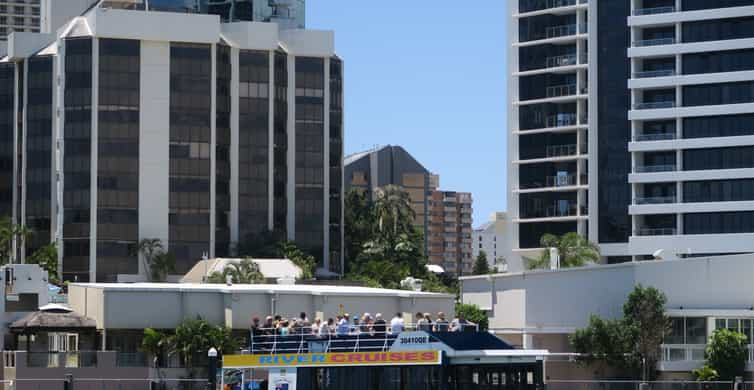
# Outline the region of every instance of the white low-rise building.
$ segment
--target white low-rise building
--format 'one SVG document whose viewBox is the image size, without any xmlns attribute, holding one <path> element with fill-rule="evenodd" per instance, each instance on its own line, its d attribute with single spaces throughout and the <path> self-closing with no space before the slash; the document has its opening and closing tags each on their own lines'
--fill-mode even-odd
<svg viewBox="0 0 754 390">
<path fill-rule="evenodd" d="M 754 321 L 754 284 L 750 282 L 754 269 L 754 254 L 697 258 L 678 260 L 638 262 L 547 271 L 534 271 L 506 274 L 465 277 L 461 279 L 462 302 L 478 305 L 489 313 L 491 329 L 510 343 L 529 348 L 547 349 L 554 353 L 572 353 L 567 337 L 576 330 L 587 326 L 590 316 L 597 315 L 606 318 L 619 318 L 628 295 L 637 285 L 652 286 L 663 292 L 667 298 L 666 311 L 672 322 L 672 331 L 662 347 L 662 357 L 658 367 L 665 377 L 679 377 L 703 365 L 706 342 L 714 330 L 719 328 L 736 329 L 747 335 L 751 346 L 747 371 L 754 371 L 752 328 Z"/>
<path fill-rule="evenodd" d="M 475 259 L 479 256 L 480 252 L 484 251 L 491 269 L 497 270 L 499 272 L 506 272 L 510 271 L 514 272 L 523 270 L 523 263 L 518 263 L 511 265 L 508 261 L 510 251 L 509 234 L 506 234 L 506 213 L 502 212 L 494 212 L 491 216 L 489 221 L 472 231 L 472 244 L 473 258 Z"/>
</svg>

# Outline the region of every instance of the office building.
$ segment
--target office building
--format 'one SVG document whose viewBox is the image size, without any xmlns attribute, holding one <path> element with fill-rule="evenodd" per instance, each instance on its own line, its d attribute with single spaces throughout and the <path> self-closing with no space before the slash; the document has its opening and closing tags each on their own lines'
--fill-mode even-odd
<svg viewBox="0 0 754 390">
<path fill-rule="evenodd" d="M 470 273 L 472 264 L 471 253 L 471 229 L 472 199 L 471 194 L 439 190 L 439 176 L 430 172 L 402 147 L 387 145 L 347 156 L 344 162 L 344 174 L 347 190 L 355 188 L 365 192 L 370 199 L 374 199 L 376 189 L 389 185 L 394 185 L 403 189 L 409 196 L 412 208 L 415 213 L 414 226 L 423 233 L 425 241 L 424 252 L 427 256 L 430 264 L 439 265 L 446 271 L 455 273 L 459 270 Z"/>
<path fill-rule="evenodd" d="M 425 254 L 428 248 L 429 200 L 432 191 L 436 190 L 439 184 L 439 177 L 429 171 L 422 165 L 402 147 L 389 145 L 353 154 L 346 157 L 344 161 L 344 174 L 346 191 L 355 188 L 365 192 L 370 199 L 374 199 L 376 189 L 391 185 L 400 186 L 408 195 L 415 215 L 414 226 L 423 233 L 425 238 Z"/>
<path fill-rule="evenodd" d="M 507 217 L 505 212 L 495 212 L 490 215 L 490 220 L 472 231 L 472 256 L 475 262 L 481 252 L 484 252 L 488 261 L 490 269 L 500 272 L 513 272 L 522 270 L 509 269 L 506 258 L 510 255 L 509 235 L 506 233 Z"/>
<path fill-rule="evenodd" d="M 429 210 L 429 221 L 427 231 L 428 250 L 427 255 L 430 264 L 441 266 L 446 272 L 457 275 L 470 274 L 473 268 L 472 247 L 472 218 L 473 210 L 472 205 L 473 201 L 471 193 L 450 191 L 435 190 L 430 193 L 428 204 Z"/>
<path fill-rule="evenodd" d="M 688 0 L 636 0 L 628 2 L 519 0 L 509 3 L 509 70 L 511 77 L 509 85 L 509 191 L 512 243 L 516 262 L 539 251 L 541 235 L 577 232 L 599 244 L 605 261 L 611 263 L 649 258 L 661 249 L 667 258 L 754 251 L 754 193 L 750 190 L 754 181 L 753 140 L 747 123 L 754 114 L 753 74 L 754 2 L 743 0 L 708 1 Z"/>
<path fill-rule="evenodd" d="M 0 5 L 0 40 L 5 41 L 8 35 L 14 31 L 25 32 L 49 33 L 53 32 L 71 18 L 79 15 L 98 0 L 1 0 Z"/>
<path fill-rule="evenodd" d="M 273 229 L 316 257 L 320 274 L 334 275 L 342 273 L 342 108 L 343 62 L 334 52 L 334 35 L 331 31 L 280 30 L 276 24 L 251 22 L 221 23 L 219 16 L 124 9 L 105 1 L 65 25 L 56 35 L 11 34 L 8 57 L 0 64 L 2 183 L 14 183 L 0 192 L 0 212 L 35 230 L 35 238 L 17 251 L 20 261 L 37 247 L 53 240 L 58 243 L 62 276 L 65 280 L 91 281 L 142 280 L 147 271 L 133 249 L 143 238 L 159 238 L 177 258 L 176 274 L 186 273 L 201 257 L 227 257 L 233 244 Z"/>
</svg>

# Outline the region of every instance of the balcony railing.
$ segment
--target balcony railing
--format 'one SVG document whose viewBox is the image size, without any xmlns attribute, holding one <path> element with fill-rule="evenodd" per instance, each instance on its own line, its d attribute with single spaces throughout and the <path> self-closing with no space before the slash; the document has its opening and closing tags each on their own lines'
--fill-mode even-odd
<svg viewBox="0 0 754 390">
<path fill-rule="evenodd" d="M 546 67 L 551 68 L 567 66 L 576 65 L 578 58 L 576 54 L 565 54 L 567 55 L 554 56 L 546 58 Z"/>
<path fill-rule="evenodd" d="M 553 115 L 547 117 L 546 124 L 547 127 L 558 127 L 575 126 L 577 123 L 577 118 L 576 114 L 566 113 L 561 114 Z"/>
<path fill-rule="evenodd" d="M 648 102 L 636 103 L 633 108 L 639 110 L 648 109 L 660 109 L 671 108 L 675 107 L 675 101 L 662 101 L 660 102 Z"/>
<path fill-rule="evenodd" d="M 633 41 L 633 47 L 642 47 L 673 44 L 676 43 L 675 38 L 660 38 L 656 39 L 652 39 Z"/>
<path fill-rule="evenodd" d="M 546 217 L 568 217 L 577 215 L 577 205 L 574 203 L 568 205 L 565 207 L 561 207 L 558 205 L 554 205 L 546 208 Z"/>
<path fill-rule="evenodd" d="M 676 74 L 675 69 L 664 69 L 660 70 L 645 71 L 635 72 L 633 76 L 635 79 L 646 78 L 664 77 L 673 76 Z"/>
<path fill-rule="evenodd" d="M 659 204 L 663 204 L 676 203 L 678 198 L 674 195 L 671 196 L 653 197 L 638 197 L 633 201 L 636 205 Z"/>
<path fill-rule="evenodd" d="M 671 140 L 676 139 L 676 133 L 661 133 L 639 134 L 634 137 L 634 141 L 650 141 Z"/>
<path fill-rule="evenodd" d="M 27 366 L 38 368 L 72 368 L 97 367 L 97 351 L 77 351 L 75 352 L 33 352 L 27 353 Z"/>
<path fill-rule="evenodd" d="M 546 28 L 546 35 L 545 33 L 546 38 L 555 38 L 559 37 L 575 35 L 577 31 L 577 27 L 576 24 L 571 24 L 567 25 L 553 26 Z"/>
<path fill-rule="evenodd" d="M 701 362 L 705 361 L 704 354 L 706 348 L 706 344 L 663 344 L 661 347 L 661 356 L 660 360 L 666 362 L 689 361 L 696 361 Z"/>
<path fill-rule="evenodd" d="M 546 147 L 546 157 L 550 158 L 552 157 L 575 156 L 577 153 L 577 147 L 574 143 L 573 145 L 551 145 Z"/>
<path fill-rule="evenodd" d="M 677 235 L 677 228 L 641 228 L 637 230 L 637 236 L 660 236 Z"/>
<path fill-rule="evenodd" d="M 561 175 L 557 176 L 546 176 L 546 187 L 557 187 L 572 186 L 576 185 L 576 175 Z"/>
<path fill-rule="evenodd" d="M 547 87 L 546 92 L 546 96 L 549 98 L 567 96 L 575 95 L 577 90 L 576 85 L 574 84 L 567 84 L 565 85 L 560 85 Z"/>
<path fill-rule="evenodd" d="M 663 6 L 665 7 L 642 8 L 633 10 L 633 15 L 636 16 L 650 15 L 667 13 L 671 13 L 676 11 L 675 6 Z"/>
<path fill-rule="evenodd" d="M 676 171 L 676 165 L 672 164 L 663 164 L 659 165 L 651 165 L 637 166 L 634 168 L 634 172 L 639 173 L 646 173 L 665 172 L 669 172 Z"/>
</svg>

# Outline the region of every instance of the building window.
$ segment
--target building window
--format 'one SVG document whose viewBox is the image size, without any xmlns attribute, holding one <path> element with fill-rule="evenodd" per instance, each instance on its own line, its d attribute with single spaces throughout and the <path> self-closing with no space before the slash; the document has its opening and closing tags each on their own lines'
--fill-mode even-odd
<svg viewBox="0 0 754 390">
<path fill-rule="evenodd" d="M 228 257 L 230 250 L 230 132 L 231 90 L 231 70 L 230 47 L 221 44 L 217 45 L 216 68 L 216 178 L 215 251 L 215 257 Z"/>
<path fill-rule="evenodd" d="M 211 72 L 212 66 L 210 45 L 171 43 L 170 74 L 170 200 L 169 233 L 170 251 L 176 255 L 176 273 L 185 273 L 205 254 L 209 254 L 210 222 L 210 161 L 209 156 L 211 132 L 210 120 L 211 114 Z"/>
</svg>

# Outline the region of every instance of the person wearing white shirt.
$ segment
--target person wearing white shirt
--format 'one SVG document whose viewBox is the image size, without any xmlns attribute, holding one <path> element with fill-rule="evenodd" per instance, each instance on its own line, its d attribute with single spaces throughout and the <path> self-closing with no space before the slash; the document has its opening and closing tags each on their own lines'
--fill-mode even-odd
<svg viewBox="0 0 754 390">
<path fill-rule="evenodd" d="M 349 322 L 349 314 L 345 313 L 339 320 L 337 326 L 336 332 L 338 336 L 344 336 L 349 334 L 351 329 Z"/>
<path fill-rule="evenodd" d="M 398 312 L 393 318 L 390 323 L 390 333 L 394 335 L 396 335 L 402 332 L 404 328 L 404 321 L 402 317 L 402 313 Z"/>
</svg>

